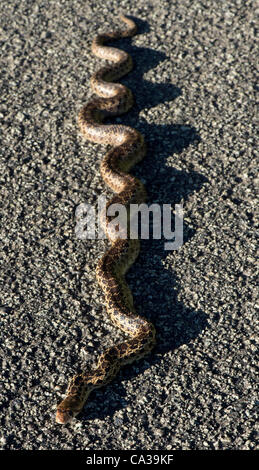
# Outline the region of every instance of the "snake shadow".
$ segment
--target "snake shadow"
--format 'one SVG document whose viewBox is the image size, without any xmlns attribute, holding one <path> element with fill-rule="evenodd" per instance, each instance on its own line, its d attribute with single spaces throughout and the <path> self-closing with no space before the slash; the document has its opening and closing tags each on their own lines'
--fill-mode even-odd
<svg viewBox="0 0 259 470">
<path fill-rule="evenodd" d="M 119 374 L 111 384 L 100 390 L 94 391 L 79 417 L 83 420 L 103 419 L 107 415 L 111 416 L 119 409 L 125 408 L 128 404 L 125 399 L 125 391 L 121 383 L 122 378 L 130 380 L 138 374 L 143 374 L 144 370 L 161 361 L 161 356 L 195 339 L 208 325 L 205 313 L 199 310 L 195 311 L 177 300 L 177 291 L 180 287 L 176 281 L 173 270 L 165 270 L 163 263 L 165 259 L 171 252 L 164 250 L 164 240 L 151 240 L 142 240 L 140 256 L 128 274 L 127 279 L 132 290 L 135 304 L 139 313 L 154 323 L 157 331 L 157 345 L 151 354 L 144 359 L 128 366 L 123 367 Z M 173 101 L 181 94 L 181 90 L 170 82 L 171 77 L 168 78 L 169 83 L 150 83 L 142 77 L 144 73 L 166 59 L 166 54 L 146 48 L 138 48 L 129 44 L 129 40 L 120 40 L 120 46 L 117 41 L 115 45 L 125 50 L 132 55 L 135 65 L 134 70 L 121 81 L 133 90 L 136 102 L 135 107 L 126 115 L 116 119 L 137 129 L 145 136 L 148 147 L 147 155 L 134 172 L 145 184 L 148 189 L 149 203 L 170 204 L 184 203 L 193 192 L 197 192 L 207 180 L 204 176 L 193 170 L 190 164 L 190 171 L 181 171 L 167 166 L 166 161 L 169 156 L 180 154 L 190 145 L 195 145 L 199 142 L 200 138 L 195 128 L 187 125 L 173 124 L 149 124 L 138 115 L 142 109 L 152 108 L 159 104 Z M 183 243 L 188 241 L 195 235 L 195 230 L 184 223 L 183 232 Z M 148 31 L 148 23 L 135 19 L 140 33 Z M 170 120 L 170 116 L 166 115 L 166 121 Z M 136 278 L 141 281 L 136 285 Z"/>
</svg>

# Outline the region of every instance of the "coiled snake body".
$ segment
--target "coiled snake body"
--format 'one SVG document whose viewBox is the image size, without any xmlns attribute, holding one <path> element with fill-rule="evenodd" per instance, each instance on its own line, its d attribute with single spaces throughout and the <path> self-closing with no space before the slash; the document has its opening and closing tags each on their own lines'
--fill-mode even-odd
<svg viewBox="0 0 259 470">
<path fill-rule="evenodd" d="M 124 113 L 133 105 L 133 98 L 130 90 L 121 84 L 112 82 L 129 72 L 132 68 L 132 60 L 129 54 L 116 48 L 104 46 L 107 41 L 132 36 L 136 33 L 136 24 L 126 16 L 119 17 L 127 26 L 126 30 L 119 30 L 97 36 L 94 40 L 92 46 L 93 53 L 98 57 L 112 61 L 114 64 L 101 68 L 91 79 L 91 87 L 98 96 L 83 107 L 79 114 L 79 126 L 83 135 L 87 140 L 98 143 L 112 146 L 101 163 L 101 174 L 105 182 L 117 194 L 107 203 L 105 213 L 101 217 L 103 227 L 111 243 L 111 247 L 101 259 L 98 264 L 96 272 L 98 282 L 104 292 L 107 311 L 115 325 L 128 335 L 128 339 L 107 349 L 99 358 L 96 368 L 92 371 L 82 373 L 72 378 L 65 398 L 57 407 L 56 421 L 61 424 L 66 424 L 81 411 L 89 395 L 92 390 L 105 385 L 113 379 L 118 372 L 121 366 L 141 358 L 151 350 L 155 343 L 155 329 L 153 324 L 137 314 L 134 308 L 132 294 L 125 280 L 125 273 L 134 262 L 139 252 L 139 240 L 129 238 L 129 219 L 118 236 L 116 225 L 111 223 L 114 217 L 108 215 L 111 204 L 122 204 L 129 211 L 130 204 L 140 204 L 144 202 L 146 197 L 145 188 L 139 180 L 128 173 L 131 168 L 145 156 L 145 143 L 142 135 L 134 129 L 123 125 L 103 125 L 102 120 L 107 116 L 116 116 Z"/>
</svg>

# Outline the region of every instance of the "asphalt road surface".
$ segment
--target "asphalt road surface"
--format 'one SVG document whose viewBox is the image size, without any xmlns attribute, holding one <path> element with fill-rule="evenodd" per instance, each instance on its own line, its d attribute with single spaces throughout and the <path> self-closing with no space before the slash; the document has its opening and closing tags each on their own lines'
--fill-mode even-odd
<svg viewBox="0 0 259 470">
<path fill-rule="evenodd" d="M 1 4 L 1 167 L 0 176 L 1 232 L 0 245 L 1 273 L 1 355 L 0 432 L 2 449 L 153 449 L 157 450 L 194 449 L 255 449 L 258 445 L 256 430 L 257 394 L 256 358 L 255 185 L 255 103 L 256 81 L 255 2 L 239 0 L 156 0 L 110 1 L 10 0 Z M 130 112 L 116 121 L 130 125 L 142 132 L 148 144 L 148 154 L 134 172 L 147 186 L 150 204 L 184 204 L 184 243 L 178 250 L 164 251 L 164 240 L 143 240 L 140 256 L 128 276 L 138 312 L 154 323 L 157 330 L 157 347 L 146 359 L 124 368 L 110 385 L 93 393 L 81 414 L 68 426 L 55 424 L 55 405 L 62 399 L 70 376 L 95 362 L 101 351 L 123 337 L 106 316 L 103 295 L 95 280 L 95 265 L 108 246 L 107 240 L 78 240 L 75 235 L 75 210 L 81 202 L 96 205 L 100 195 L 111 195 L 102 181 L 98 167 L 107 147 L 88 143 L 81 138 L 77 123 L 77 113 L 91 95 L 90 77 L 102 62 L 91 54 L 91 41 L 97 32 L 113 29 L 120 11 L 133 15 L 140 30 L 134 38 L 122 40 L 116 44 L 131 54 L 135 65 L 133 71 L 122 80 L 134 93 L 136 103 Z"/>
</svg>

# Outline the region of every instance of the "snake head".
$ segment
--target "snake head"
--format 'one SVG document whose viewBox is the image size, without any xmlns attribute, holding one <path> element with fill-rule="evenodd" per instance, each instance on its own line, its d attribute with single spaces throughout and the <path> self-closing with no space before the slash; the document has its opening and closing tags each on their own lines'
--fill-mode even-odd
<svg viewBox="0 0 259 470">
<path fill-rule="evenodd" d="M 60 424 L 66 424 L 70 422 L 71 422 L 75 415 L 72 410 L 67 410 L 59 409 L 58 407 L 56 415 L 56 422 Z"/>
<path fill-rule="evenodd" d="M 78 404 L 74 398 L 75 397 L 67 397 L 58 405 L 56 415 L 56 422 L 60 424 L 66 424 L 72 421 L 72 420 L 81 410 L 82 406 L 81 405 L 79 410 L 78 408 Z"/>
</svg>

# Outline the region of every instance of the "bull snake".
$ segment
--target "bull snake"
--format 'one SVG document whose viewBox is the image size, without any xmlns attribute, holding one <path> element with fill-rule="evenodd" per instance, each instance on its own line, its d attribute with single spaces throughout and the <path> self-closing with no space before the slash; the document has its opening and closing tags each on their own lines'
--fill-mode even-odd
<svg viewBox="0 0 259 470">
<path fill-rule="evenodd" d="M 137 314 L 133 304 L 132 294 L 125 280 L 125 274 L 138 255 L 140 247 L 139 239 L 129 239 L 129 221 L 124 228 L 124 236 L 116 234 L 117 228 L 111 223 L 114 217 L 108 216 L 109 208 L 112 204 L 121 204 L 128 209 L 130 204 L 142 204 L 146 198 L 145 186 L 136 178 L 127 172 L 144 157 L 146 150 L 143 136 L 133 128 L 122 125 L 102 124 L 103 119 L 107 116 L 117 116 L 129 110 L 133 104 L 133 97 L 131 91 L 122 84 L 113 82 L 128 73 L 133 67 L 131 56 L 122 50 L 104 45 L 107 41 L 133 36 L 137 29 L 135 23 L 123 14 L 119 19 L 127 25 L 126 29 L 120 29 L 99 35 L 93 40 L 92 51 L 97 57 L 112 61 L 114 63 L 101 68 L 91 77 L 91 87 L 98 96 L 84 106 L 79 113 L 78 121 L 81 132 L 88 141 L 112 146 L 101 163 L 101 174 L 104 181 L 117 194 L 107 203 L 105 213 L 102 217 L 102 225 L 110 242 L 111 246 L 98 263 L 96 271 L 97 280 L 104 293 L 107 311 L 113 323 L 121 330 L 128 335 L 128 339 L 107 349 L 100 356 L 96 367 L 91 372 L 83 372 L 73 377 L 69 385 L 65 398 L 57 407 L 56 422 L 62 424 L 70 422 L 82 409 L 91 391 L 107 384 L 114 378 L 122 366 L 141 358 L 151 350 L 155 343 L 155 329 L 152 323 Z"/>
</svg>

